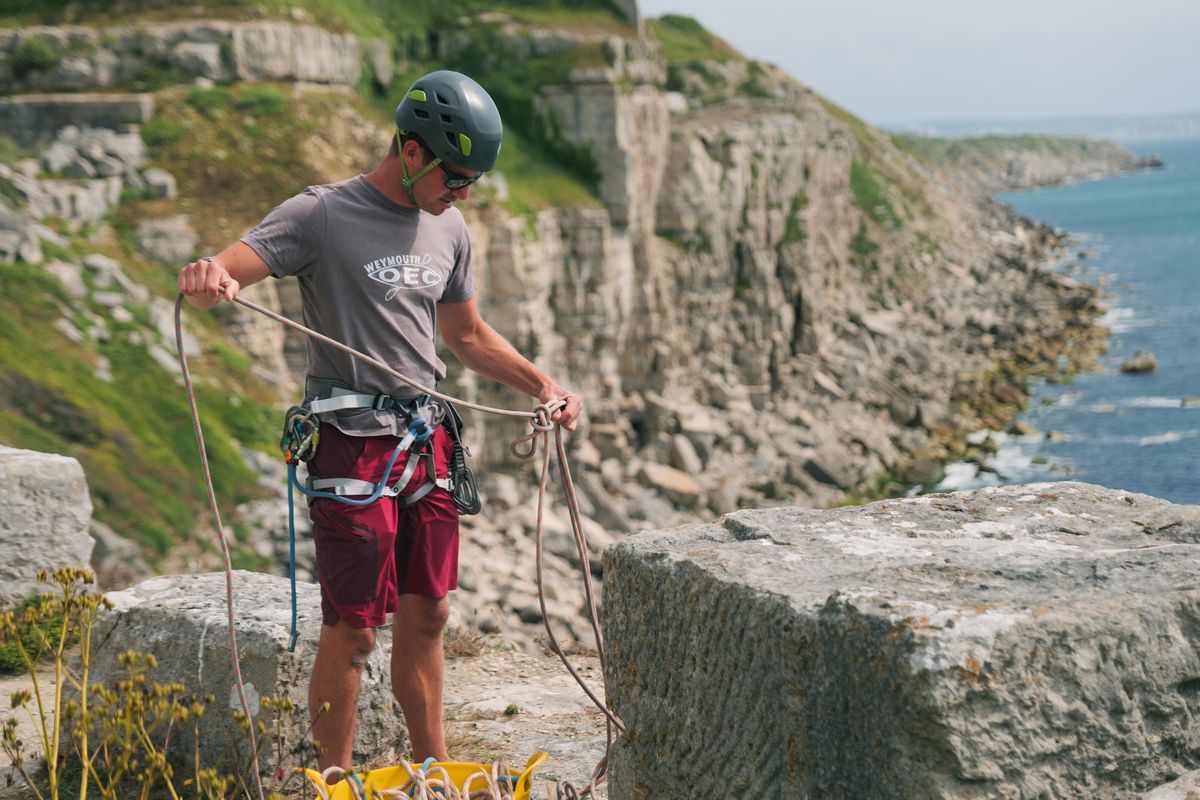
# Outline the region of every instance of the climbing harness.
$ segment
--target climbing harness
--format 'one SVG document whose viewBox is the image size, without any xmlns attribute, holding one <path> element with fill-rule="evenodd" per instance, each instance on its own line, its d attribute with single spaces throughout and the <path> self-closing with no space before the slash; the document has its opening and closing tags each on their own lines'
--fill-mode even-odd
<svg viewBox="0 0 1200 800">
<path fill-rule="evenodd" d="M 448 491 L 461 514 L 475 514 L 482 510 L 473 474 L 465 459 L 465 447 L 461 441 L 462 419 L 449 401 L 432 401 L 428 394 L 410 399 L 393 398 L 389 395 L 358 392 L 336 381 L 309 377 L 307 381 L 304 402 L 287 410 L 279 449 L 287 465 L 288 491 L 289 566 L 292 610 L 289 651 L 294 652 L 298 642 L 298 618 L 295 573 L 295 518 L 293 488 L 310 498 L 325 498 L 353 506 L 368 506 L 383 497 L 393 498 L 402 507 L 411 507 L 437 487 Z M 348 410 L 369 410 L 395 413 L 406 422 L 407 432 L 394 449 L 378 481 L 374 483 L 347 477 L 314 478 L 310 475 L 302 485 L 297 478 L 297 464 L 314 458 L 320 439 L 320 414 Z M 454 444 L 446 478 L 438 478 L 435 448 L 428 446 L 437 425 L 446 429 Z M 411 494 L 403 495 L 423 458 L 426 463 L 426 481 Z M 405 468 L 397 480 L 389 486 L 389 476 L 400 454 L 409 453 Z"/>
<path fill-rule="evenodd" d="M 600 700 L 572 666 L 552 630 L 546 605 L 542 567 L 543 541 L 542 526 L 550 459 L 549 432 L 554 432 L 556 456 L 580 563 L 586 601 L 602 672 L 605 664 L 603 638 L 600 630 L 590 572 L 588 550 L 560 426 L 552 422 L 552 415 L 566 405 L 564 399 L 542 404 L 530 412 L 496 408 L 454 398 L 425 387 L 374 358 L 252 302 L 237 297 L 232 301 L 337 349 L 384 372 L 417 391 L 448 404 L 453 403 L 487 413 L 530 419 L 532 431 L 510 444 L 510 451 L 519 458 L 532 459 L 542 436 L 542 462 L 539 479 L 535 535 L 536 577 L 539 604 L 549 643 L 569 673 L 607 719 L 608 744 L 625 731 L 624 724 L 606 704 Z M 234 616 L 231 558 L 213 486 L 194 389 L 183 346 L 182 315 L 183 294 L 176 298 L 174 321 L 178 354 L 194 427 L 208 499 L 225 563 L 227 615 L 235 684 L 242 709 L 248 719 L 252 717 L 241 672 Z M 319 443 L 319 427 L 311 404 L 307 410 L 300 406 L 289 410 L 281 448 L 289 462 L 289 485 L 295 485 L 294 471 L 297 463 L 311 458 Z M 608 758 L 607 752 L 594 771 L 589 783 L 578 792 L 568 783 L 559 784 L 559 797 L 588 798 L 605 777 Z M 451 488 L 457 503 L 461 492 L 464 502 L 478 505 L 478 495 L 468 467 L 460 489 Z M 295 598 L 294 537 L 292 547 L 293 627 L 290 645 L 293 649 L 297 638 Z M 381 496 L 398 452 L 393 452 L 393 458 L 381 480 L 370 492 Z M 259 769 L 254 770 L 259 800 L 265 798 Z M 252 725 L 249 732 L 251 753 L 258 752 Z M 416 439 L 418 434 L 410 428 L 404 439 Z M 289 490 L 289 516 L 293 495 Z M 458 418 L 455 433 L 462 428 Z M 314 486 L 310 491 L 323 491 Z"/>
</svg>

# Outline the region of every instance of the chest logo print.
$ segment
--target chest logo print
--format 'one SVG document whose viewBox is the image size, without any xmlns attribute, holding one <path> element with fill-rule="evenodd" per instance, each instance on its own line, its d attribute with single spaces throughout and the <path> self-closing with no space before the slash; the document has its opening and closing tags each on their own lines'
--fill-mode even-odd
<svg viewBox="0 0 1200 800">
<path fill-rule="evenodd" d="M 442 275 L 436 270 L 430 267 L 432 255 L 428 253 L 421 255 L 408 254 L 388 256 L 363 265 L 364 269 L 372 280 L 390 287 L 385 297 L 385 302 L 389 301 L 402 290 L 422 289 L 437 285 L 442 281 Z"/>
</svg>

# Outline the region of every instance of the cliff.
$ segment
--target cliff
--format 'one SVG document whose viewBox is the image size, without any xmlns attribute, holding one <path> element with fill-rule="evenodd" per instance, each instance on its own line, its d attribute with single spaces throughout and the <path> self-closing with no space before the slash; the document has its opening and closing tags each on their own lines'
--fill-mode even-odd
<svg viewBox="0 0 1200 800">
<path fill-rule="evenodd" d="M 571 442 L 586 526 L 600 544 L 634 528 L 703 519 L 738 508 L 791 503 L 818 505 L 896 493 L 938 478 L 939 464 L 964 452 L 967 431 L 1003 425 L 1024 402 L 1028 376 L 1084 366 L 1102 341 L 1094 326 L 1097 292 L 1037 266 L 1057 242 L 1050 231 L 1003 208 L 771 66 L 748 60 L 685 17 L 642 21 L 599 2 L 567 11 L 516 7 L 458 18 L 419 3 L 406 15 L 366 2 L 372 15 L 340 20 L 298 8 L 279 16 L 188 5 L 195 19 L 166 21 L 157 12 L 113 20 L 79 5 L 76 24 L 17 28 L 0 37 L 0 86 L 8 93 L 2 113 L 28 135 L 8 147 L 2 182 L 13 244 L 3 274 L 6 288 L 0 370 L 17 392 L 0 401 L 0 441 L 78 455 L 89 477 L 100 519 L 148 547 L 161 569 L 194 569 L 211 560 L 186 412 L 169 362 L 169 319 L 161 312 L 181 260 L 222 246 L 295 190 L 369 168 L 386 148 L 390 110 L 412 76 L 446 62 L 477 75 L 496 96 L 508 125 L 498 172 L 481 183 L 468 209 L 483 313 L 517 347 L 587 398 L 588 421 Z M 222 500 L 234 516 L 239 565 L 276 570 L 285 546 L 277 465 L 255 472 L 276 435 L 273 409 L 293 401 L 301 346 L 270 323 L 232 309 L 188 318 Z M 539 617 L 527 572 L 529 474 L 505 454 L 521 425 L 472 419 L 468 432 L 487 499 L 486 514 L 469 522 L 458 603 L 466 623 L 527 642 Z M 551 514 L 553 617 L 581 636 L 563 520 Z M 444 390 L 494 404 L 526 408 L 530 401 L 453 368 Z M 293 285 L 269 281 L 247 295 L 299 317 Z M 107 123 L 138 143 L 94 133 Z"/>
<path fill-rule="evenodd" d="M 1088 138 L 1037 135 L 940 138 L 894 134 L 893 139 L 899 147 L 943 166 L 959 175 L 966 183 L 987 194 L 1050 186 L 1161 166 L 1161 161 L 1155 157 L 1141 157 L 1112 142 Z"/>
</svg>

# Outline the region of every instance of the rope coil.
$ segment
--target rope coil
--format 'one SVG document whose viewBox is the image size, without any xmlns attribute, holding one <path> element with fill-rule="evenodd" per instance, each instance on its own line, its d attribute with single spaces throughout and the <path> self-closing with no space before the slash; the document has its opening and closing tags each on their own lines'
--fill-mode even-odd
<svg viewBox="0 0 1200 800">
<path fill-rule="evenodd" d="M 552 421 L 553 414 L 566 406 L 566 398 L 540 404 L 530 412 L 491 407 L 459 399 L 422 385 L 374 358 L 251 301 L 235 297 L 234 302 L 337 349 L 380 370 L 424 394 L 485 413 L 528 418 L 533 431 L 510 444 L 510 452 L 522 460 L 531 459 L 535 454 L 541 437 L 543 455 L 538 491 L 536 532 L 536 574 L 540 609 L 550 645 L 572 677 L 606 718 L 608 745 L 624 731 L 624 725 L 606 703 L 599 699 L 571 664 L 552 629 L 545 599 L 543 575 L 543 519 L 550 458 L 549 432 L 554 431 L 556 453 L 570 520 L 580 561 L 586 600 L 602 672 L 605 664 L 603 640 L 600 630 L 589 566 L 589 555 L 560 425 Z M 248 720 L 252 718 L 241 673 L 235 626 L 231 560 L 212 481 L 195 393 L 183 346 L 182 321 L 183 293 L 176 298 L 174 317 L 177 349 L 192 417 L 209 502 L 224 558 L 226 582 L 227 620 L 230 635 L 233 672 L 240 703 Z M 608 747 L 605 755 L 597 765 L 589 783 L 583 790 L 577 791 L 569 784 L 561 784 L 558 791 L 577 798 L 591 797 L 595 787 L 604 781 L 608 758 Z M 259 800 L 265 797 L 259 768 L 256 760 L 254 772 Z M 251 753 L 259 753 L 252 724 L 250 730 Z M 499 789 L 493 776 L 488 776 L 489 788 Z M 356 776 L 339 767 L 330 767 L 326 772 L 338 769 L 344 775 Z M 497 774 L 500 765 L 493 765 L 493 775 Z M 528 443 L 528 450 L 519 449 L 522 443 Z"/>
</svg>

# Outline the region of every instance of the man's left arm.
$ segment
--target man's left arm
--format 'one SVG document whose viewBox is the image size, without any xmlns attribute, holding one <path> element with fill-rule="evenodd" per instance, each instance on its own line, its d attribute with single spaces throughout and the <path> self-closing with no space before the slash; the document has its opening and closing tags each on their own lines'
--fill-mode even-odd
<svg viewBox="0 0 1200 800">
<path fill-rule="evenodd" d="M 461 302 L 437 304 L 438 323 L 443 340 L 459 360 L 469 369 L 537 398 L 542 404 L 559 399 L 566 399 L 566 407 L 552 414 L 552 419 L 568 431 L 574 431 L 583 410 L 582 399 L 554 382 L 523 356 L 481 317 L 475 298 Z"/>
</svg>

